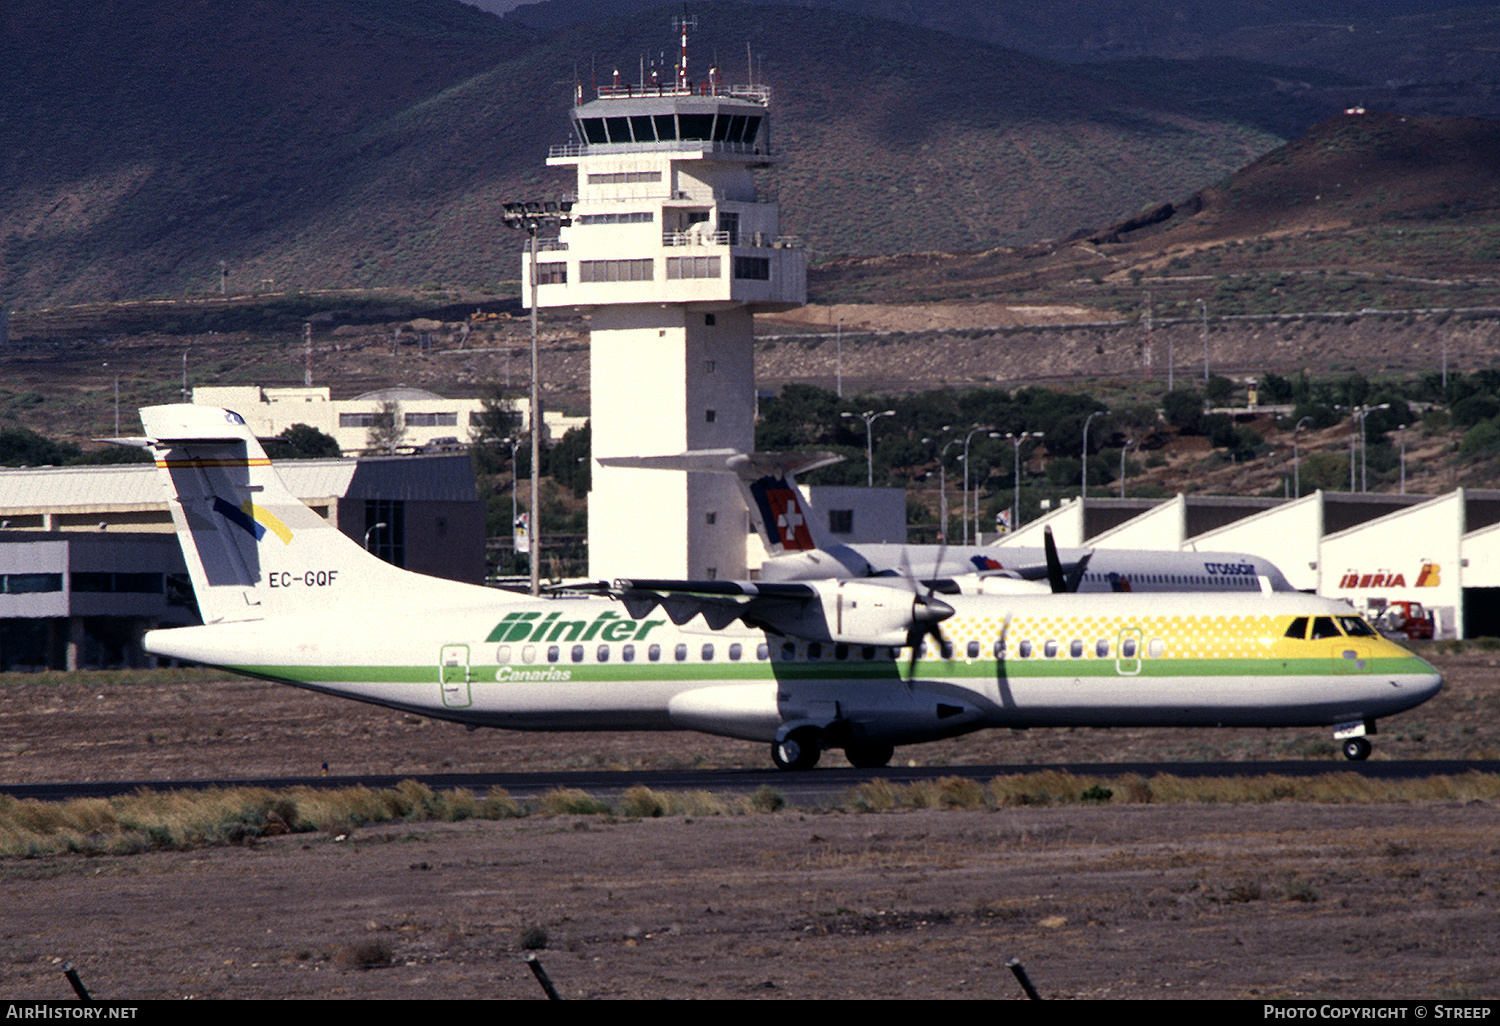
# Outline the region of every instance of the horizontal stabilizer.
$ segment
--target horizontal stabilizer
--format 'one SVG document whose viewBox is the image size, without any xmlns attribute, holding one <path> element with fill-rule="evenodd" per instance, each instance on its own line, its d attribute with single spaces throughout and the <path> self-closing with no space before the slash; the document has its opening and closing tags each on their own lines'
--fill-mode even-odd
<svg viewBox="0 0 1500 1026">
<path fill-rule="evenodd" d="M 597 460 L 603 466 L 630 469 L 646 469 L 714 473 L 734 473 L 747 483 L 769 475 L 794 475 L 808 472 L 844 461 L 843 455 L 827 452 L 793 453 L 746 453 L 730 448 L 703 450 L 691 450 L 677 455 L 634 457 L 602 457 Z"/>
</svg>

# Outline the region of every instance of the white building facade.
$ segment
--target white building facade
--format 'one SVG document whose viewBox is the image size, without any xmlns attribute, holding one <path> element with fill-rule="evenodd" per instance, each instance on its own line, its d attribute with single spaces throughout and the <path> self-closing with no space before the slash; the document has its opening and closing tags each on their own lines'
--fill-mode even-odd
<svg viewBox="0 0 1500 1026">
<path fill-rule="evenodd" d="M 398 387 L 376 390 L 350 399 L 334 400 L 328 387 L 266 388 L 251 386 L 203 386 L 192 389 L 193 403 L 229 409 L 241 415 L 259 438 L 274 438 L 296 424 L 308 425 L 335 439 L 344 455 L 358 455 L 370 450 L 371 429 L 390 403 L 394 405 L 397 450 L 405 452 L 468 445 L 483 412 L 484 401 L 477 398 L 446 398 L 421 389 Z M 586 418 L 543 413 L 544 437 L 558 438 L 568 430 L 584 425 Z M 519 416 L 518 432 L 529 431 L 530 403 L 524 399 L 513 399 L 506 402 Z"/>
</svg>

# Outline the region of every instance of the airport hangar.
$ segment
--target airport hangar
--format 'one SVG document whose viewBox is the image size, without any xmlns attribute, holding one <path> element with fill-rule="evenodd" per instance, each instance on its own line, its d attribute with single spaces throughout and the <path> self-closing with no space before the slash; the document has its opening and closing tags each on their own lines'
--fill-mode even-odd
<svg viewBox="0 0 1500 1026">
<path fill-rule="evenodd" d="M 1435 638 L 1500 637 L 1500 491 L 1460 489 L 1439 496 L 1318 492 L 1296 499 L 1178 495 L 1172 499 L 1086 499 L 1069 502 L 1005 537 L 1000 546 L 1041 546 L 1043 529 L 1050 526 L 1059 546 L 1255 553 L 1276 563 L 1296 589 L 1347 601 L 1363 612 L 1399 600 L 1418 602 L 1435 614 Z"/>
<path fill-rule="evenodd" d="M 139 643 L 146 630 L 199 622 L 186 569 L 168 509 L 164 487 L 153 464 L 0 470 L 0 670 L 149 665 Z M 276 467 L 294 494 L 352 538 L 389 562 L 426 574 L 474 583 L 485 580 L 485 507 L 478 495 L 468 452 L 423 455 L 278 461 Z"/>
</svg>

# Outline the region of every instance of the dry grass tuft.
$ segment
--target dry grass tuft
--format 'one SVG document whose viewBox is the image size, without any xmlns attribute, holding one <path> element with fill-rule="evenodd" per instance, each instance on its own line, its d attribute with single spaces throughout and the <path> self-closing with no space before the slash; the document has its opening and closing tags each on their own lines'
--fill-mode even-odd
<svg viewBox="0 0 1500 1026">
<path fill-rule="evenodd" d="M 115 854 L 256 843 L 261 838 L 299 832 L 346 833 L 364 824 L 548 816 L 700 817 L 773 813 L 788 805 L 784 794 L 768 786 L 746 796 L 723 796 L 704 791 L 660 793 L 644 787 L 630 788 L 616 805 L 576 789 L 557 789 L 523 805 L 498 787 L 481 798 L 464 789 L 440 792 L 410 779 L 393 788 L 376 791 L 361 787 L 333 790 L 295 788 L 280 792 L 251 788 L 172 792 L 142 792 L 111 799 L 84 799 L 55 803 L 0 796 L 0 857 L 37 857 L 56 853 Z M 1147 779 L 1132 775 L 1110 780 L 1050 771 L 995 778 L 986 784 L 958 776 L 901 785 L 879 778 L 853 787 L 839 807 L 846 811 L 875 812 L 924 808 L 979 810 L 1059 804 L 1225 803 L 1256 804 L 1287 801 L 1332 804 L 1500 800 L 1500 775 L 1479 773 L 1393 781 L 1373 780 L 1349 771 L 1311 777 L 1187 778 L 1164 774 Z"/>
<path fill-rule="evenodd" d="M 381 938 L 368 938 L 340 945 L 333 952 L 332 961 L 336 967 L 346 970 L 365 970 L 390 966 L 394 961 L 394 953 L 389 943 Z"/>
</svg>

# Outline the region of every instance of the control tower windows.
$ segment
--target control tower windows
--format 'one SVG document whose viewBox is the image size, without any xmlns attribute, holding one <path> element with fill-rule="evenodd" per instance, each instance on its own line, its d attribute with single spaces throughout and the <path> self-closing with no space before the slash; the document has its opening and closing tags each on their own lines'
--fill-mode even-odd
<svg viewBox="0 0 1500 1026">
<path fill-rule="evenodd" d="M 654 211 L 633 211 L 629 212 L 580 215 L 575 220 L 582 225 L 618 224 L 637 223 L 654 223 Z"/>
<path fill-rule="evenodd" d="M 752 115 L 719 113 L 715 114 L 668 114 L 581 118 L 576 121 L 579 138 L 587 144 L 609 144 L 669 142 L 683 140 L 748 145 L 755 143 L 763 118 Z"/>
<path fill-rule="evenodd" d="M 603 185 L 645 183 L 659 183 L 662 179 L 662 173 L 658 171 L 632 171 L 630 172 L 593 173 L 588 175 L 588 184 L 593 185 Z"/>
<path fill-rule="evenodd" d="M 700 140 L 707 141 L 712 139 L 714 115 L 710 114 L 679 114 L 678 119 L 682 140 Z"/>
<path fill-rule="evenodd" d="M 720 256 L 697 256 L 693 257 L 667 257 L 667 280 L 676 280 L 696 278 L 719 278 L 721 274 Z"/>
<path fill-rule="evenodd" d="M 583 282 L 654 281 L 654 260 L 649 259 L 579 261 L 579 279 Z"/>
</svg>

